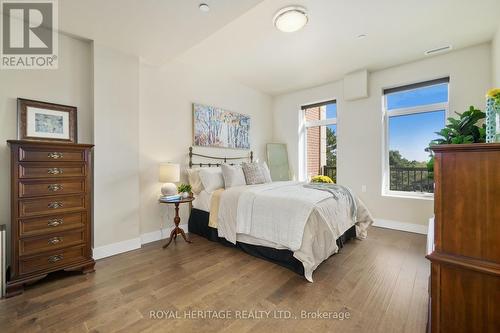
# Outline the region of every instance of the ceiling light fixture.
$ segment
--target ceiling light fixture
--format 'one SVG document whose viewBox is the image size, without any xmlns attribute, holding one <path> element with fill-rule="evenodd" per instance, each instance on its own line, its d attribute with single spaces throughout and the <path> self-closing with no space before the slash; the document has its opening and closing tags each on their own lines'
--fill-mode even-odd
<svg viewBox="0 0 500 333">
<path fill-rule="evenodd" d="M 201 3 L 199 6 L 200 11 L 205 12 L 209 12 L 210 10 L 210 6 L 209 8 L 208 4 L 204 3 Z"/>
<path fill-rule="evenodd" d="M 427 56 L 432 55 L 439 53 L 442 53 L 448 51 L 452 49 L 452 47 L 451 45 L 447 45 L 445 46 L 444 46 L 428 50 L 423 53 Z"/>
<path fill-rule="evenodd" d="M 273 19 L 274 24 L 277 29 L 283 32 L 294 32 L 299 30 L 303 28 L 308 22 L 308 15 L 306 10 L 304 7 L 296 6 L 291 6 L 280 9 L 276 14 Z"/>
</svg>

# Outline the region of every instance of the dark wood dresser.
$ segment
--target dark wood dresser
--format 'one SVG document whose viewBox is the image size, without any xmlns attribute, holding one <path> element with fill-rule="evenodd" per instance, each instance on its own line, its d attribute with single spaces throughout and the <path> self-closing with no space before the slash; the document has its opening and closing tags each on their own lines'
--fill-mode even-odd
<svg viewBox="0 0 500 333">
<path fill-rule="evenodd" d="M 431 147 L 435 154 L 435 250 L 427 257 L 431 262 L 430 301 L 430 319 L 429 328 L 431 332 L 500 332 L 500 144 L 469 144 L 467 145 L 445 145 Z"/>
<path fill-rule="evenodd" d="M 61 270 L 80 270 L 85 273 L 94 271 L 94 262 L 92 257 L 91 240 L 91 196 L 92 190 L 90 153 L 93 145 L 9 140 L 11 152 L 11 260 L 6 292 L 8 297 L 22 293 L 24 285 L 41 279 L 51 272 Z"/>
</svg>

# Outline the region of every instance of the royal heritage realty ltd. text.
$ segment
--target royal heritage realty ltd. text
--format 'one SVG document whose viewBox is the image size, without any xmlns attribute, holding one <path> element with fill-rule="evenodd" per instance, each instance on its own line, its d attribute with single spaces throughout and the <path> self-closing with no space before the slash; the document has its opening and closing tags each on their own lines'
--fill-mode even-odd
<svg viewBox="0 0 500 333">
<path fill-rule="evenodd" d="M 192 320 L 202 319 L 221 320 L 240 320 L 281 319 L 302 320 L 306 319 L 325 320 L 347 320 L 351 318 L 351 313 L 348 311 L 324 311 L 316 310 L 312 311 L 302 310 L 296 313 L 288 310 L 274 310 L 270 311 L 262 310 L 187 310 L 183 311 L 173 310 L 151 310 L 149 313 L 149 318 L 157 320 L 179 320 L 183 319 Z"/>
</svg>

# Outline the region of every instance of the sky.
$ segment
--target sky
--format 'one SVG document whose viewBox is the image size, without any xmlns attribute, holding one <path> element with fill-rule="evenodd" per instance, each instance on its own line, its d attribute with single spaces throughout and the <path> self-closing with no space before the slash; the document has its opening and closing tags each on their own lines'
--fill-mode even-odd
<svg viewBox="0 0 500 333">
<path fill-rule="evenodd" d="M 414 160 L 422 162 L 429 160 L 429 155 L 425 150 L 431 140 L 438 138 L 435 132 L 439 131 L 445 126 L 446 118 L 446 112 L 443 110 L 439 111 L 404 116 L 390 117 L 389 122 L 389 146 L 390 150 L 399 150 L 402 156 L 410 161 Z M 387 97 L 387 106 L 389 114 L 394 109 L 407 107 L 411 107 L 444 102 L 448 102 L 448 85 L 447 83 L 388 94 Z M 326 105 L 326 118 L 336 118 L 337 114 L 337 103 Z M 336 134 L 336 125 L 329 126 Z"/>
<path fill-rule="evenodd" d="M 439 137 L 434 133 L 440 130 L 445 126 L 446 118 L 445 110 L 439 111 L 405 116 L 391 117 L 389 121 L 389 146 L 390 150 L 399 150 L 402 156 L 409 160 L 424 161 L 428 161 L 430 155 L 424 150 L 432 140 Z M 444 102 L 448 102 L 448 86 L 446 83 L 407 91 L 399 92 L 387 95 L 387 106 L 389 114 L 393 109 L 405 107 L 409 107 Z"/>
<path fill-rule="evenodd" d="M 431 140 L 438 138 L 435 133 L 444 127 L 445 117 L 445 110 L 414 115 L 410 115 L 393 117 L 389 119 L 389 146 L 390 150 L 399 150 L 402 156 L 410 161 L 415 160 L 421 162 L 429 160 L 429 153 L 424 151 Z"/>
<path fill-rule="evenodd" d="M 326 117 L 327 119 L 332 118 L 336 118 L 337 114 L 337 104 L 335 103 L 331 104 L 326 105 Z M 327 127 L 331 129 L 336 135 L 337 132 L 337 125 L 328 125 Z"/>
<path fill-rule="evenodd" d="M 331 103 L 333 104 L 327 104 L 326 107 L 326 118 L 328 119 L 332 118 L 336 118 L 337 110 L 337 104 L 335 103 Z"/>
</svg>

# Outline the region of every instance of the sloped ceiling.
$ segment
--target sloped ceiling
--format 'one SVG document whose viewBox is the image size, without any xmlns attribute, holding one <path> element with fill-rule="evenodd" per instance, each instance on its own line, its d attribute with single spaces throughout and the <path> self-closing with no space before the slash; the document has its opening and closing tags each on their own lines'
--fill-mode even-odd
<svg viewBox="0 0 500 333">
<path fill-rule="evenodd" d="M 500 22 L 500 0 L 492 0 L 300 0 L 291 2 L 287 0 L 216 0 L 206 1 L 211 7 L 209 14 L 198 11 L 199 1 L 187 0 L 62 0 L 60 4 L 60 25 L 62 30 L 107 44 L 116 48 L 139 56 L 146 62 L 159 65 L 168 63 L 173 57 L 191 66 L 210 70 L 217 74 L 229 77 L 264 92 L 274 95 L 320 84 L 342 78 L 345 74 L 360 69 L 375 70 L 424 58 L 424 50 L 451 44 L 455 50 L 491 40 Z M 281 33 L 274 28 L 272 18 L 279 9 L 290 4 L 305 6 L 308 10 L 310 21 L 303 30 L 293 33 Z M 367 34 L 367 38 L 357 39 L 358 34 Z"/>
<path fill-rule="evenodd" d="M 230 22 L 246 12 L 263 0 L 116 0 L 59 0 L 59 24 L 60 30 L 73 35 L 96 41 L 127 53 L 139 56 L 145 62 L 156 65 L 164 63 L 197 44 L 226 25 Z M 207 13 L 201 12 L 198 7 L 202 2 L 210 5 L 211 10 Z"/>
</svg>

